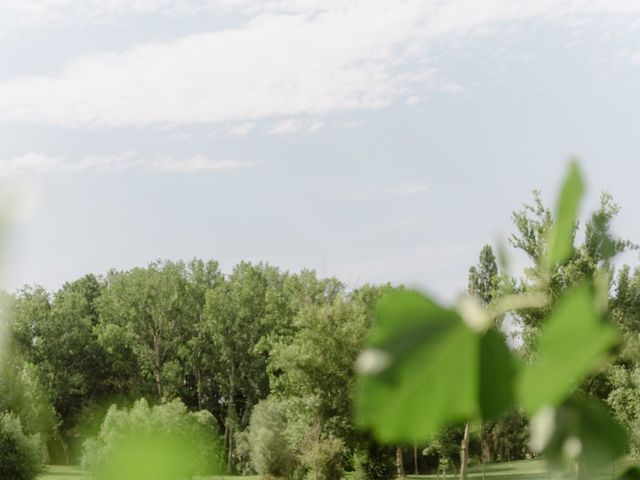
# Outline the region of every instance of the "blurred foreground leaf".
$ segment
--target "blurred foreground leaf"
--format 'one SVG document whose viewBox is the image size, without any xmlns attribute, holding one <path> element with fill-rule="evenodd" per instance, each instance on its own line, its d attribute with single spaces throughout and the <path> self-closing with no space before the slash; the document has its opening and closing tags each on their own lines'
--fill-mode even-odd
<svg viewBox="0 0 640 480">
<path fill-rule="evenodd" d="M 549 247 L 547 259 L 547 267 L 549 268 L 568 259 L 572 252 L 573 246 L 574 233 L 580 200 L 584 192 L 584 184 L 576 162 L 572 162 L 568 174 L 562 187 L 557 206 L 555 222 L 550 232 L 549 243 Z"/>
<path fill-rule="evenodd" d="M 417 292 L 404 291 L 392 295 L 383 300 L 378 311 L 378 321 L 371 335 L 367 350 L 363 352 L 359 362 L 360 376 L 357 399 L 360 424 L 371 428 L 381 440 L 388 442 L 410 442 L 428 439 L 439 432 L 442 427 L 453 423 L 467 421 L 479 415 L 496 416 L 513 404 L 512 384 L 515 371 L 513 360 L 501 334 L 491 329 L 484 333 L 473 331 L 464 323 L 456 311 L 443 308 Z"/>
<path fill-rule="evenodd" d="M 576 396 L 557 409 L 555 416 L 555 428 L 550 440 L 544 451 L 545 456 L 553 468 L 560 469 L 575 460 L 579 460 L 581 478 L 593 477 L 611 465 L 613 461 L 626 453 L 628 442 L 628 437 L 623 427 L 611 417 L 608 409 L 603 403 L 596 399 Z"/>
<path fill-rule="evenodd" d="M 516 360 L 510 352 L 504 340 L 504 335 L 494 329 L 490 329 L 482 336 L 480 353 L 481 357 L 480 366 L 480 402 L 481 412 L 484 419 L 496 418 L 513 406 L 515 401 L 515 395 L 513 387 L 517 372 Z"/>
<path fill-rule="evenodd" d="M 552 312 L 545 325 L 539 340 L 539 357 L 536 363 L 524 370 L 519 382 L 518 389 L 519 399 L 522 405 L 529 414 L 533 414 L 542 407 L 548 405 L 557 405 L 563 401 L 575 390 L 601 359 L 603 355 L 619 342 L 619 334 L 614 326 L 604 323 L 595 309 L 594 298 L 588 285 L 583 285 L 567 293 Z"/>
</svg>

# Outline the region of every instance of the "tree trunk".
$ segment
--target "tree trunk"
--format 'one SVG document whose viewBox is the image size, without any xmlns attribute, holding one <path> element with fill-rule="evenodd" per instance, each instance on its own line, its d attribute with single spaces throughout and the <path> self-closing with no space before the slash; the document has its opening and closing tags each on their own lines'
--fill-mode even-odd
<svg viewBox="0 0 640 480">
<path fill-rule="evenodd" d="M 229 376 L 229 400 L 227 415 L 228 441 L 228 453 L 227 466 L 229 475 L 234 473 L 234 427 L 237 415 L 235 401 L 235 364 L 231 361 Z"/>
<path fill-rule="evenodd" d="M 234 473 L 234 463 L 233 458 L 234 460 L 233 452 L 234 446 L 233 429 L 230 425 L 229 430 L 229 437 L 228 442 L 229 440 L 228 457 L 228 464 L 227 466 L 229 475 Z"/>
<path fill-rule="evenodd" d="M 480 432 L 480 458 L 482 469 L 482 480 L 485 480 L 485 461 L 487 457 L 486 453 L 487 443 L 485 437 L 485 430 L 483 425 Z"/>
<path fill-rule="evenodd" d="M 469 423 L 466 423 L 465 425 L 463 437 L 461 444 L 460 459 L 460 480 L 466 480 L 467 469 L 468 461 L 469 437 Z"/>
<path fill-rule="evenodd" d="M 202 380 L 201 369 L 199 368 L 195 368 L 194 371 L 195 376 L 196 380 L 196 388 L 198 408 L 199 410 L 203 410 L 203 406 L 202 385 Z"/>
<path fill-rule="evenodd" d="M 59 435 L 59 439 L 62 447 L 65 463 L 65 465 L 70 465 L 71 463 L 67 445 L 62 435 Z"/>
<path fill-rule="evenodd" d="M 164 402 L 164 395 L 161 374 L 162 369 L 161 346 L 160 339 L 156 336 L 154 339 L 154 377 L 155 379 L 158 397 L 160 402 Z"/>
<path fill-rule="evenodd" d="M 163 388 L 162 384 L 161 375 L 157 367 L 154 372 L 154 374 L 156 385 L 158 397 L 161 403 L 165 402 L 164 401 L 163 392 Z"/>
<path fill-rule="evenodd" d="M 418 476 L 417 475 L 419 474 L 418 469 L 418 461 L 417 444 L 414 444 L 413 450 L 414 470 L 414 475 Z"/>
<path fill-rule="evenodd" d="M 396 449 L 396 458 L 397 476 L 401 478 L 407 477 L 404 469 L 403 458 L 403 453 L 402 448 L 398 446 Z"/>
<path fill-rule="evenodd" d="M 42 460 L 43 464 L 47 465 L 51 464 L 51 457 L 48 442 L 44 441 L 46 442 L 43 442 L 42 451 Z"/>
</svg>

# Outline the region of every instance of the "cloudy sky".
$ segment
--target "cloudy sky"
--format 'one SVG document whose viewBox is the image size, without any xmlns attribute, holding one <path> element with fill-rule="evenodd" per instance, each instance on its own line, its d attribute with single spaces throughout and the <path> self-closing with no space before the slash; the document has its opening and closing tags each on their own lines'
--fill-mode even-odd
<svg viewBox="0 0 640 480">
<path fill-rule="evenodd" d="M 640 3 L 634 0 L 446 0 L 1 0 L 0 5 L 0 176 L 5 203 L 15 212 L 3 285 L 12 290 L 27 282 L 53 289 L 86 273 L 143 265 L 155 259 L 217 258 L 227 271 L 239 260 L 264 261 L 292 270 L 310 266 L 323 275 L 337 275 L 352 286 L 369 281 L 406 282 L 450 299 L 463 289 L 467 270 L 484 243 L 495 243 L 511 233 L 510 214 L 540 189 L 550 202 L 570 156 L 578 157 L 588 180 L 591 206 L 601 190 L 609 190 L 622 208 L 616 228 L 620 235 L 640 241 Z"/>
</svg>

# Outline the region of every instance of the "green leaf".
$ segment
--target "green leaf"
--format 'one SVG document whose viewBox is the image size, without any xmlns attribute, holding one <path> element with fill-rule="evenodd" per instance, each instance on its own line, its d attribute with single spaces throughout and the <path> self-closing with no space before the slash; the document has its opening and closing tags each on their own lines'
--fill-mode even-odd
<svg viewBox="0 0 640 480">
<path fill-rule="evenodd" d="M 549 248 L 547 258 L 547 267 L 550 268 L 559 263 L 562 263 L 570 257 L 573 247 L 573 235 L 577 217 L 579 204 L 581 198 L 584 192 L 584 184 L 578 167 L 576 162 L 572 162 L 567 176 L 563 185 L 557 206 L 554 225 L 550 232 L 549 243 Z"/>
<path fill-rule="evenodd" d="M 494 329 L 479 333 L 467 327 L 456 311 L 442 308 L 417 292 L 403 291 L 388 297 L 382 302 L 378 311 L 378 321 L 372 333 L 368 346 L 359 359 L 361 373 L 356 400 L 360 424 L 371 428 L 383 442 L 411 442 L 427 440 L 447 425 L 468 421 L 481 415 L 485 418 L 496 417 L 512 406 L 514 397 L 513 388 L 515 373 L 514 360 L 501 334 Z"/>
<path fill-rule="evenodd" d="M 557 405 L 563 402 L 593 369 L 605 353 L 618 343 L 619 337 L 616 327 L 604 323 L 595 309 L 593 294 L 587 284 L 570 291 L 559 301 L 557 306 L 550 316 L 540 336 L 538 358 L 537 362 L 523 371 L 518 383 L 518 397 L 525 410 L 531 415 L 545 405 Z"/>
<path fill-rule="evenodd" d="M 517 367 L 515 359 L 510 352 L 505 342 L 504 335 L 494 329 L 489 329 L 481 339 L 480 350 L 480 409 L 484 419 L 496 418 L 513 406 L 515 398 L 514 389 L 514 383 L 517 371 Z"/>
<path fill-rule="evenodd" d="M 388 367 L 378 371 L 361 371 L 356 399 L 360 424 L 371 428 L 380 440 L 387 442 L 411 442 L 424 440 L 438 433 L 441 428 L 450 423 L 466 421 L 478 412 L 478 382 L 477 361 L 479 354 L 478 336 L 465 326 L 456 311 L 444 309 L 425 297 L 415 292 L 405 291 L 391 295 L 381 302 L 376 325 L 370 339 L 369 347 L 360 358 L 374 353 L 388 359 Z"/>
<path fill-rule="evenodd" d="M 613 419 L 606 406 L 598 400 L 581 396 L 577 396 L 572 398 L 559 408 L 556 413 L 554 431 L 543 453 L 553 468 L 561 468 L 574 458 L 568 457 L 569 450 L 577 448 L 575 452 L 579 454 L 579 461 L 582 469 L 581 476 L 586 477 L 592 477 L 605 467 L 610 466 L 612 462 L 626 453 L 628 445 L 628 436 L 623 427 Z M 571 447 L 569 442 L 574 442 Z"/>
</svg>

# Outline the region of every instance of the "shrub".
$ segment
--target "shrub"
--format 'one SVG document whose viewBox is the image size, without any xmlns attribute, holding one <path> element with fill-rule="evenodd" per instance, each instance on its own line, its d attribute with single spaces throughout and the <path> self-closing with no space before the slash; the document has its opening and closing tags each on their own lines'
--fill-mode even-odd
<svg viewBox="0 0 640 480">
<path fill-rule="evenodd" d="M 342 455 L 344 448 L 343 440 L 333 437 L 326 437 L 314 442 L 310 448 L 301 454 L 301 462 L 307 473 L 305 477 L 308 480 L 339 480 L 343 472 L 343 466 Z"/>
<path fill-rule="evenodd" d="M 23 480 L 33 480 L 40 472 L 42 466 L 41 459 L 41 454 L 37 437 L 33 436 L 29 437 L 23 432 L 21 424 L 18 418 L 11 414 L 5 413 L 0 416 L 0 479 Z"/>
<path fill-rule="evenodd" d="M 221 456 L 220 441 L 215 428 L 214 420 L 210 413 L 202 411 L 191 414 L 179 400 L 152 407 L 142 398 L 129 410 L 112 405 L 107 413 L 97 436 L 85 442 L 82 463 L 83 468 L 93 472 L 97 480 L 175 480 L 190 479 L 195 475 L 204 475 L 220 472 Z"/>
<path fill-rule="evenodd" d="M 262 401 L 255 406 L 251 416 L 250 424 L 247 435 L 250 447 L 250 453 L 251 461 L 256 472 L 264 477 L 274 477 L 279 478 L 291 476 L 296 466 L 296 459 L 286 437 L 287 419 L 284 405 L 272 397 Z"/>
</svg>

